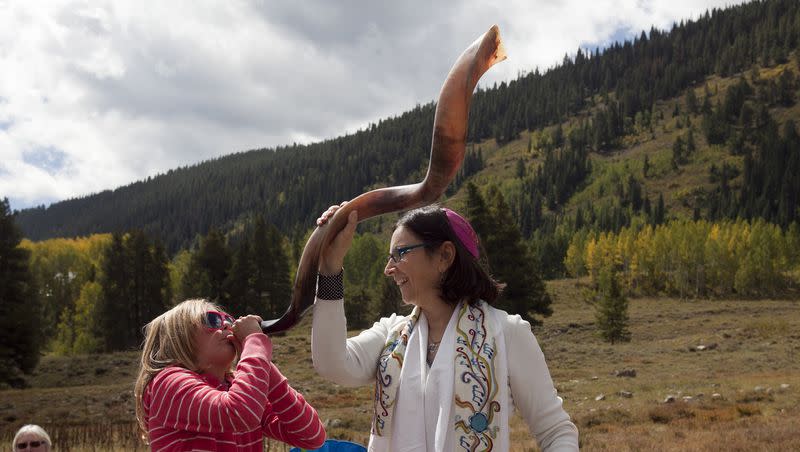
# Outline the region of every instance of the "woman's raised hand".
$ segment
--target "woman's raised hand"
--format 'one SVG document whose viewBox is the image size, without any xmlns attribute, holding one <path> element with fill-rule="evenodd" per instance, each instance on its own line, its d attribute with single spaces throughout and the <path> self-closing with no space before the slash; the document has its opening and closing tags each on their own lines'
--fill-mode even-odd
<svg viewBox="0 0 800 452">
<path fill-rule="evenodd" d="M 342 268 L 344 258 L 351 245 L 358 221 L 358 216 L 357 211 L 352 211 L 348 217 L 348 222 L 344 229 L 338 233 L 329 246 L 320 257 L 319 272 L 324 275 L 331 275 L 338 274 Z M 344 206 L 348 203 L 345 201 L 339 205 L 335 205 L 330 207 L 318 218 L 316 222 L 319 227 L 324 226 L 340 207 Z"/>
</svg>

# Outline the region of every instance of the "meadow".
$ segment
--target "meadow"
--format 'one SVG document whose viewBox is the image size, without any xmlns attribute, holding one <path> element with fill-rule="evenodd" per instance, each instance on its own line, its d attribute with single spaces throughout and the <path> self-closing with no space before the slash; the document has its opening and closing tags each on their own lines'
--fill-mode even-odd
<svg viewBox="0 0 800 452">
<path fill-rule="evenodd" d="M 547 359 L 555 384 L 580 432 L 581 450 L 770 451 L 800 450 L 800 297 L 793 291 L 775 300 L 683 300 L 671 298 L 645 298 L 629 299 L 631 342 L 613 345 L 602 342 L 595 333 L 593 308 L 583 300 L 588 280 L 568 279 L 547 282 L 555 313 L 534 331 Z M 44 356 L 25 390 L 0 390 L 0 443 L 8 445 L 16 428 L 27 421 L 41 424 L 51 433 L 59 451 L 147 450 L 135 437 L 132 390 L 139 356 L 134 352 L 68 357 Z M 320 413 L 330 437 L 366 443 L 370 426 L 371 387 L 347 388 L 323 381 L 313 370 L 310 355 L 309 319 L 285 336 L 274 337 L 275 362 Z M 516 416 L 512 423 L 513 451 L 538 450 L 522 419 Z M 288 450 L 283 444 L 267 443 L 264 450 Z"/>
</svg>

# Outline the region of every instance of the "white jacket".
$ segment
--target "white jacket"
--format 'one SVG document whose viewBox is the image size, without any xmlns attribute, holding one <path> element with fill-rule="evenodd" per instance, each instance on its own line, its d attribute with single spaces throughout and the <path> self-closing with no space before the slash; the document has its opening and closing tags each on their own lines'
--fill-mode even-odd
<svg viewBox="0 0 800 452">
<path fill-rule="evenodd" d="M 490 308 L 500 325 L 504 325 L 505 348 L 507 352 L 510 395 L 509 407 L 512 403 L 520 412 L 542 451 L 578 451 L 578 431 L 563 408 L 561 399 L 556 392 L 541 349 L 531 331 L 530 324 L 518 315 L 510 315 L 498 309 Z M 316 299 L 312 327 L 312 356 L 314 367 L 322 377 L 344 386 L 356 386 L 374 384 L 378 357 L 384 346 L 390 330 L 407 317 L 394 314 L 375 323 L 371 328 L 348 340 L 343 300 L 324 300 Z M 436 424 L 437 419 L 425 419 L 429 423 Z M 428 450 L 434 450 L 430 444 Z"/>
</svg>

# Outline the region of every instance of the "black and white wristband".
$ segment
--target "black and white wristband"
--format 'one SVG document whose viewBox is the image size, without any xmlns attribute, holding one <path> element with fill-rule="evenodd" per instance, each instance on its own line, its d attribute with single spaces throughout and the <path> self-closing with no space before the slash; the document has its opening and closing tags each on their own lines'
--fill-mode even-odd
<svg viewBox="0 0 800 452">
<path fill-rule="evenodd" d="M 324 300 L 340 300 L 344 298 L 343 270 L 334 275 L 328 275 L 318 274 L 317 289 L 317 298 Z"/>
</svg>

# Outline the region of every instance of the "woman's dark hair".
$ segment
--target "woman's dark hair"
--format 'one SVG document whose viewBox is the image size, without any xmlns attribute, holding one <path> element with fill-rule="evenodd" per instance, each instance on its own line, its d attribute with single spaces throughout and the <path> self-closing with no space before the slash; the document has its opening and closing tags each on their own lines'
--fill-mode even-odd
<svg viewBox="0 0 800 452">
<path fill-rule="evenodd" d="M 450 225 L 446 212 L 438 204 L 409 211 L 398 220 L 396 227 L 405 227 L 427 244 L 425 248 L 429 254 L 447 241 L 453 242 L 456 251 L 455 256 L 452 264 L 445 274 L 441 286 L 442 297 L 448 302 L 454 304 L 465 298 L 471 305 L 481 299 L 490 304 L 497 299 L 505 286 L 492 278 L 488 269 L 488 263 L 484 252 L 481 252 L 482 259 L 477 259 L 465 248 Z"/>
</svg>

